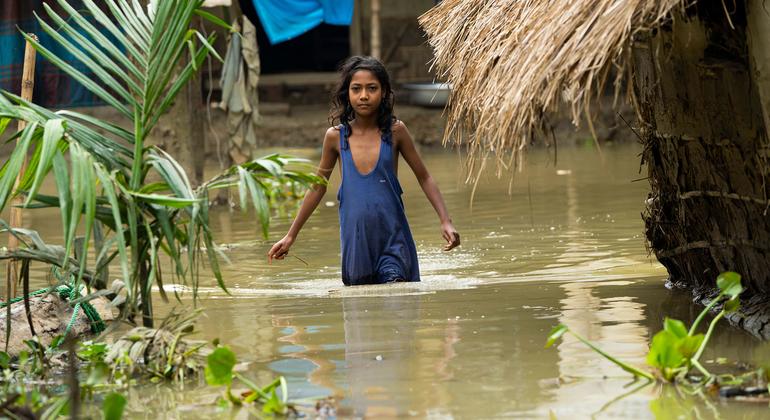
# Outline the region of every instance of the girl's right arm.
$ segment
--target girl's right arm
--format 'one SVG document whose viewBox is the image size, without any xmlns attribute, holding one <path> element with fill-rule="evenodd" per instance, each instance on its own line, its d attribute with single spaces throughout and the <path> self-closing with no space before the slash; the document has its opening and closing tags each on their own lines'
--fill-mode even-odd
<svg viewBox="0 0 770 420">
<path fill-rule="evenodd" d="M 316 208 L 325 194 L 327 189 L 326 185 L 316 185 L 306 193 L 299 211 L 288 232 L 283 238 L 272 246 L 267 255 L 269 263 L 274 259 L 280 260 L 284 258 L 295 241 L 302 227 Z M 336 164 L 339 154 L 339 137 L 340 133 L 337 128 L 333 127 L 327 130 L 324 140 L 320 163 L 317 173 L 328 180 Z"/>
</svg>

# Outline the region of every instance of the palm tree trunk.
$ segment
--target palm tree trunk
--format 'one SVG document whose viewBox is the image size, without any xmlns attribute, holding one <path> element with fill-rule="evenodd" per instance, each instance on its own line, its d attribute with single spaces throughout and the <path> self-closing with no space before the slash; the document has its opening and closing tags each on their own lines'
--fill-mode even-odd
<svg viewBox="0 0 770 420">
<path fill-rule="evenodd" d="M 668 269 L 670 285 L 691 289 L 699 301 L 713 296 L 717 274 L 727 270 L 740 272 L 749 291 L 743 296 L 761 300 L 770 295 L 770 232 L 768 172 L 768 139 L 758 90 L 750 71 L 746 32 L 746 14 L 741 3 L 729 19 L 718 1 L 712 7 L 701 2 L 698 8 L 687 11 L 687 16 L 677 15 L 669 26 L 635 45 L 633 82 L 644 142 L 643 162 L 647 164 L 651 189 L 644 218 L 647 239 L 658 260 Z M 764 323 L 745 318 L 742 325 L 758 335 L 770 336 L 770 331 L 764 331 Z"/>
</svg>

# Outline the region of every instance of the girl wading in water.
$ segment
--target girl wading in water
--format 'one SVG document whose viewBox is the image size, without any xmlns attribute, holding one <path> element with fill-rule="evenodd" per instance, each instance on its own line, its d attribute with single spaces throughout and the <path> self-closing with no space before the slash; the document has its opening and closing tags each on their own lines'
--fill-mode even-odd
<svg viewBox="0 0 770 420">
<path fill-rule="evenodd" d="M 331 122 L 340 125 L 327 129 L 318 174 L 328 179 L 338 159 L 341 166 L 342 182 L 338 192 L 342 265 L 342 280 L 345 285 L 378 284 L 399 281 L 420 281 L 416 249 L 405 215 L 401 198 L 402 190 L 397 178 L 398 156 L 402 156 L 414 173 L 422 189 L 438 215 L 445 244 L 443 248 L 447 252 L 460 244 L 460 237 L 453 225 L 438 187 L 428 172 L 416 150 L 411 136 L 403 122 L 393 116 L 394 97 L 389 76 L 384 66 L 376 58 L 355 56 L 348 59 L 341 67 L 341 82 L 334 95 Z M 268 253 L 268 259 L 284 259 L 302 227 L 324 196 L 327 187 L 318 185 L 307 193 L 299 211 L 286 236 L 272 246 Z"/>
</svg>

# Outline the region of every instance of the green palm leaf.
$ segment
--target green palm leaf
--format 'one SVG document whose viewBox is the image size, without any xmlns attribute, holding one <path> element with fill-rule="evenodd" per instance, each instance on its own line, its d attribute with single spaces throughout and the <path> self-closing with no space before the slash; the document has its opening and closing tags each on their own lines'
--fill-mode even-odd
<svg viewBox="0 0 770 420">
<path fill-rule="evenodd" d="M 42 29 L 69 54 L 79 60 L 88 71 L 80 70 L 25 34 L 37 51 L 134 123 L 131 131 L 87 115 L 71 111 L 53 112 L 7 92 L 0 92 L 0 135 L 13 119 L 27 121 L 27 129 L 10 137 L 19 143 L 0 170 L 0 212 L 15 194 L 26 194 L 25 208 L 59 207 L 64 239 L 64 247 L 45 246 L 40 238 L 7 228 L 8 233 L 28 239 L 23 247 L 5 254 L 61 266 L 78 281 L 93 279 L 88 262 L 89 239 L 77 246 L 82 262 L 72 258 L 76 232 L 84 233 L 85 238 L 97 237 L 95 271 L 100 273 L 116 258 L 128 293 L 124 314 L 143 314 L 145 323 L 152 323 L 152 285 L 163 286 L 160 252 L 168 254 L 174 267 L 172 273 L 184 284 L 190 284 L 196 299 L 201 258 L 205 259 L 219 286 L 227 293 L 219 262 L 228 260 L 215 243 L 209 225 L 208 190 L 238 186 L 244 210 L 249 202 L 254 206 L 263 236 L 267 234 L 271 202 L 294 195 L 282 192 L 288 182 L 292 189 L 325 181 L 311 173 L 309 162 L 275 154 L 236 166 L 194 190 L 182 166 L 170 155 L 155 147 L 145 147 L 146 137 L 210 54 L 222 60 L 213 47 L 215 35 L 205 36 L 190 26 L 196 16 L 226 27 L 225 23 L 200 8 L 203 0 L 155 0 L 145 11 L 139 0 L 105 0 L 106 12 L 92 0 L 82 0 L 87 11 L 78 11 L 64 0 L 57 0 L 61 10 L 43 5 L 51 24 L 38 17 Z M 39 193 L 42 184 L 52 171 L 58 195 L 54 196 Z M 17 190 L 13 185 L 26 155 L 31 148 L 35 152 Z M 97 220 L 110 230 L 96 233 Z M 147 183 L 148 176 L 159 177 Z"/>
</svg>

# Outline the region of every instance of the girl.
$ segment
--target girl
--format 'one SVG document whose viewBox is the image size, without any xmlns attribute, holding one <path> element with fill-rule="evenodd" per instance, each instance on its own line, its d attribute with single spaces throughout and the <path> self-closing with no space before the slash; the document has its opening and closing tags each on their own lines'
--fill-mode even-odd
<svg viewBox="0 0 770 420">
<path fill-rule="evenodd" d="M 342 264 L 342 280 L 345 285 L 378 284 L 399 281 L 420 281 L 415 245 L 405 215 L 401 198 L 402 190 L 397 177 L 399 155 L 403 157 L 414 173 L 420 185 L 439 217 L 443 239 L 447 240 L 443 248 L 447 252 L 460 244 L 460 237 L 453 225 L 437 185 L 428 172 L 416 150 L 411 136 L 404 123 L 393 116 L 394 97 L 389 76 L 384 66 L 376 58 L 356 56 L 348 59 L 341 67 L 341 81 L 333 98 L 331 120 L 332 124 L 338 121 L 341 125 L 327 129 L 318 174 L 328 179 L 338 159 L 341 165 L 341 185 L 338 192 Z M 326 186 L 318 185 L 307 193 L 299 211 L 287 234 L 269 249 L 268 259 L 282 259 L 287 255 L 299 232 L 326 192 Z"/>
</svg>

